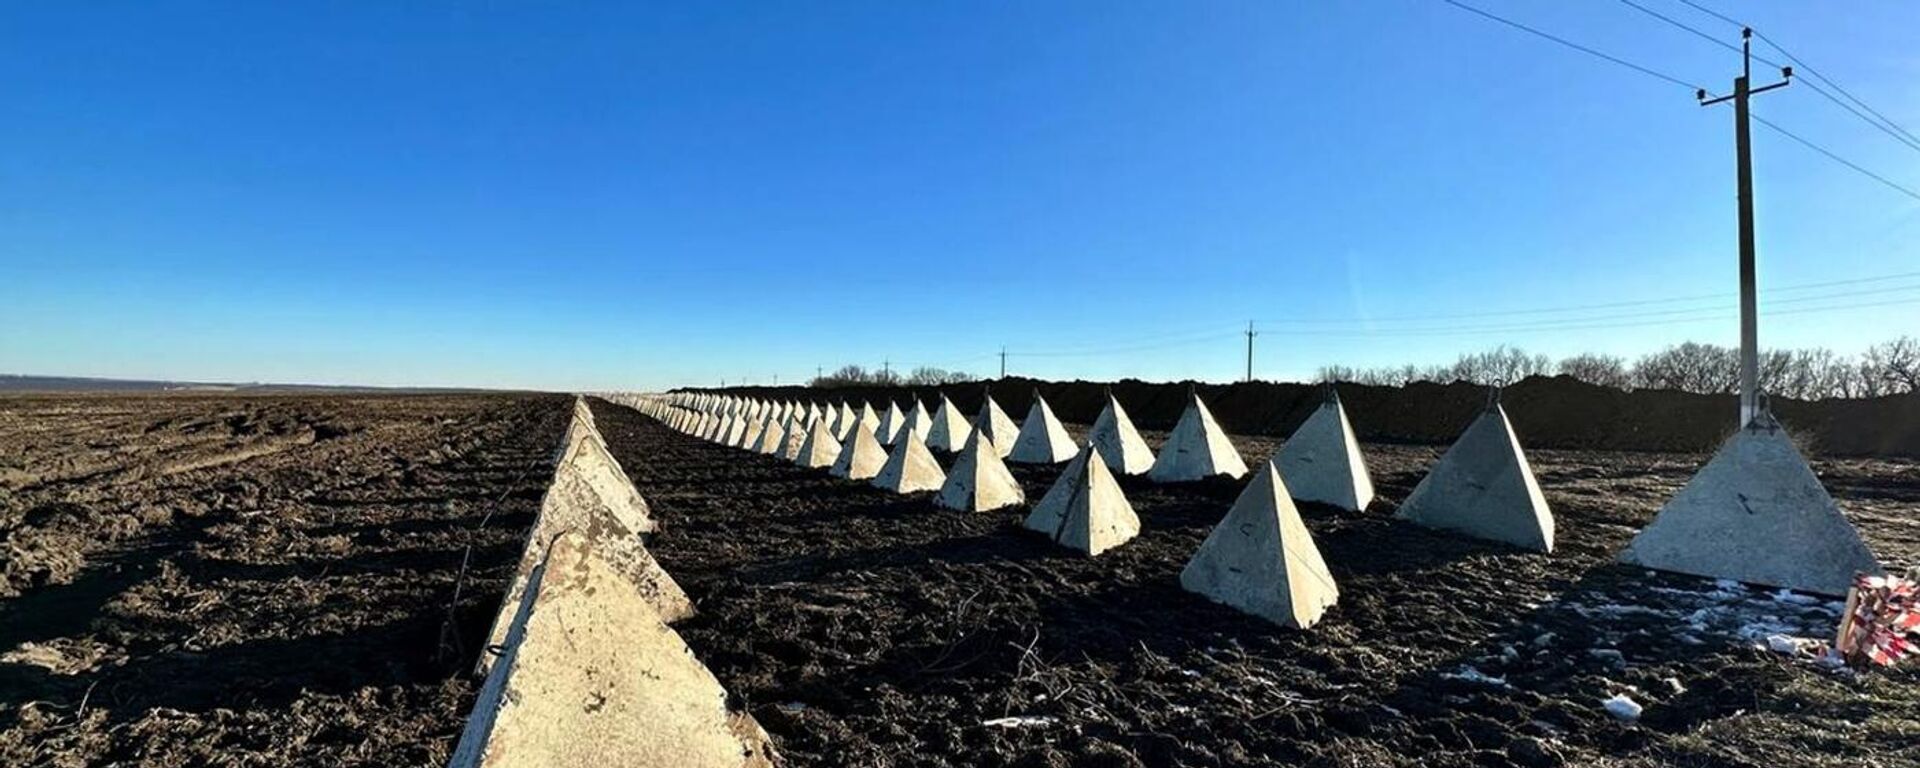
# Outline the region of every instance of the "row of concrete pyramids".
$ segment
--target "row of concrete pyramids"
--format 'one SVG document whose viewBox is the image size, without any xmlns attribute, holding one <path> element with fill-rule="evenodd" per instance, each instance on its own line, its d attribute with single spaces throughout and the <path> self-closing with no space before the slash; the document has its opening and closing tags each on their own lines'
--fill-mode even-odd
<svg viewBox="0 0 1920 768">
<path fill-rule="evenodd" d="M 776 759 L 769 739 L 750 715 L 729 710 L 724 688 L 669 625 L 693 615 L 693 603 L 646 549 L 641 535 L 658 529 L 645 502 L 608 449 L 583 401 L 577 400 L 555 462 L 555 470 L 475 671 L 485 678 L 475 706 L 449 763 L 452 767 L 617 765 L 659 767 L 700 766 L 733 768 L 771 766 Z"/>
<path fill-rule="evenodd" d="M 1310 627 L 1337 598 L 1337 589 L 1293 502 L 1298 497 L 1358 511 L 1372 499 L 1373 491 L 1353 430 L 1338 397 L 1330 396 L 1256 477 L 1182 575 L 1186 588 L 1282 624 Z M 1073 451 L 1071 463 L 1027 517 L 1023 525 L 1077 551 L 1096 556 L 1137 536 L 1142 525 L 1114 477 L 1113 466 L 1153 475 L 1153 466 L 1183 468 L 1192 479 L 1216 475 L 1245 476 L 1246 466 L 1201 399 L 1196 394 L 1156 460 L 1117 400 L 1110 396 L 1085 450 Z M 1550 551 L 1553 520 L 1498 406 L 1465 434 L 1457 458 L 1443 461 L 1402 512 L 1409 520 Z M 903 428 L 891 453 L 880 445 L 885 430 L 860 428 L 868 422 L 856 415 L 844 441 L 835 447 L 826 418 L 816 421 L 799 449 L 799 463 L 817 467 L 836 451 L 829 470 L 838 478 L 869 479 L 877 486 L 901 493 L 933 490 L 937 506 L 979 512 L 1023 503 L 1024 493 L 993 448 L 991 424 L 998 407 L 988 396 L 978 422 L 949 474 L 943 472 L 917 431 Z M 675 427 L 723 444 L 746 446 L 750 425 L 737 437 L 726 416 L 661 405 L 655 412 Z M 1070 439 L 1043 399 L 1037 399 L 1021 436 L 1057 431 L 1066 445 Z M 797 431 L 806 418 L 777 408 L 764 411 L 762 433 Z M 1462 504 L 1443 504 L 1447 494 L 1463 494 L 1470 497 Z M 1483 456 L 1505 456 L 1506 462 L 1471 460 Z M 784 425 L 770 423 L 784 411 Z M 952 410 L 943 397 L 941 411 Z"/>
<path fill-rule="evenodd" d="M 1779 426 L 1764 413 L 1735 434 L 1620 556 L 1623 561 L 1659 569 L 1830 594 L 1844 593 L 1855 572 L 1878 572 L 1881 568 Z M 1396 515 L 1414 522 L 1551 553 L 1555 522 L 1496 391 L 1487 406 L 1400 506 Z M 1157 459 L 1111 395 L 1090 436 L 1090 444 L 1109 470 L 1130 474 L 1172 467 L 1162 478 L 1192 479 L 1217 474 L 1244 476 L 1246 468 L 1202 401 L 1195 396 Z M 1330 388 L 1328 400 L 1286 441 L 1273 463 L 1288 498 L 1320 502 L 1351 510 L 1364 508 L 1373 495 L 1371 483 L 1345 411 Z M 1050 408 L 1038 396 L 1025 426 L 1016 431 L 989 396 L 979 421 L 981 433 L 1011 434 L 1052 452 L 1028 454 L 1041 461 L 1068 454 L 1057 447 L 1072 444 Z M 953 419 L 951 403 L 944 397 L 934 422 Z M 1130 512 L 1116 517 L 1113 531 L 1127 530 Z M 976 458 L 965 465 L 969 475 L 987 471 Z M 723 399 L 703 404 L 724 411 L 728 403 Z M 915 457 L 914 466 L 938 465 Z M 1045 529 L 1047 519 L 1029 526 Z M 971 476 L 962 483 L 982 484 Z"/>
</svg>

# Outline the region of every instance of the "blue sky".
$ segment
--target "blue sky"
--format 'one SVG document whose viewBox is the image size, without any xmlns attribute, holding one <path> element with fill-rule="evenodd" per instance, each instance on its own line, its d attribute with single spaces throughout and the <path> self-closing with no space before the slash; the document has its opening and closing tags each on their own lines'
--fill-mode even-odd
<svg viewBox="0 0 1920 768">
<path fill-rule="evenodd" d="M 233 380 L 570 388 L 640 388 L 797 379 L 842 364 L 936 365 L 993 374 L 1003 344 L 1014 373 L 1060 378 L 1235 379 L 1244 363 L 1238 327 L 1260 320 L 1257 376 L 1302 379 L 1324 364 L 1434 363 L 1502 342 L 1556 355 L 1592 350 L 1630 356 L 1686 339 L 1735 343 L 1732 302 L 1735 270 L 1731 112 L 1697 107 L 1689 92 L 1427 0 L 1363 2 L 361 3 L 7 3 L 0 17 L 0 372 Z M 1858 348 L 1920 327 L 1920 279 L 1797 290 L 1794 286 L 1920 271 L 1920 204 L 1756 126 L 1761 281 L 1764 308 L 1816 310 L 1765 316 L 1763 345 Z M 1872 1 L 1838 12 L 1809 3 L 1701 1 L 1756 26 L 1901 125 L 1920 130 L 1920 4 Z M 1729 88 L 1738 57 L 1610 0 L 1469 2 L 1708 87 Z M 1757 98 L 1755 112 L 1910 187 L 1920 187 L 1920 157 L 1799 85 Z M 1732 42 L 1738 31 L 1670 0 L 1639 1 Z M 1535 314 L 1530 310 L 1691 296 L 1697 301 Z"/>
</svg>

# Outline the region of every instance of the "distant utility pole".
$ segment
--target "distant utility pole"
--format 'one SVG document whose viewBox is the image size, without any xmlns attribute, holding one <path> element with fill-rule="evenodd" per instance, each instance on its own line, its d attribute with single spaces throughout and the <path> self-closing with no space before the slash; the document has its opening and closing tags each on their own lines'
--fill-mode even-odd
<svg viewBox="0 0 1920 768">
<path fill-rule="evenodd" d="M 1697 90 L 1697 99 L 1703 107 L 1731 100 L 1734 104 L 1736 138 L 1740 297 L 1741 313 L 1740 428 L 1744 428 L 1759 412 L 1759 399 L 1755 250 L 1752 175 L 1749 116 L 1749 100 L 1752 95 L 1784 87 L 1791 83 L 1792 67 L 1782 67 L 1783 81 L 1755 89 L 1750 87 L 1751 65 L 1751 28 L 1742 28 L 1743 75 L 1734 79 L 1733 95 L 1708 100 L 1705 89 Z"/>
<path fill-rule="evenodd" d="M 823 366 L 816 366 L 816 380 L 823 378 Z"/>
<path fill-rule="evenodd" d="M 1004 379 L 1007 374 L 1007 369 L 1006 365 L 1007 355 L 1006 347 L 1003 345 L 1000 350 L 999 354 L 1000 364 L 1000 374 L 999 378 Z"/>
<path fill-rule="evenodd" d="M 1245 334 L 1247 338 L 1246 374 L 1245 381 L 1249 382 L 1253 382 L 1253 356 L 1254 340 L 1257 335 L 1254 329 L 1254 321 L 1250 320 Z"/>
<path fill-rule="evenodd" d="M 883 360 L 883 381 L 889 380 L 891 379 L 890 368 L 890 359 Z"/>
</svg>

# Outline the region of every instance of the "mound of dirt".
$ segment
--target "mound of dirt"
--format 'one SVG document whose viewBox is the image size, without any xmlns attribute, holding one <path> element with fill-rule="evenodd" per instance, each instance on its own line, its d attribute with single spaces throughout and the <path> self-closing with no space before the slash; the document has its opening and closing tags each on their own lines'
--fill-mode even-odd
<svg viewBox="0 0 1920 768">
<path fill-rule="evenodd" d="M 1190 387 L 1199 391 L 1225 430 L 1235 434 L 1285 436 L 1299 426 L 1322 400 L 1319 385 L 1265 382 L 1227 384 L 1151 383 L 1128 379 L 1113 383 L 1044 381 L 1010 377 L 992 382 L 932 387 L 854 387 L 823 389 L 800 387 L 736 387 L 718 391 L 755 397 L 905 402 L 912 396 L 929 402 L 943 392 L 969 413 L 976 412 L 987 390 L 1012 413 L 1023 413 L 1036 390 L 1046 398 L 1062 420 L 1085 424 L 1095 420 L 1110 388 L 1142 429 L 1167 430 L 1178 420 Z M 1558 377 L 1531 377 L 1506 388 L 1501 398 L 1527 446 L 1566 449 L 1690 452 L 1711 451 L 1731 432 L 1738 404 L 1733 395 L 1704 395 L 1667 391 L 1625 391 Z M 1835 456 L 1920 456 L 1920 392 L 1869 399 L 1809 401 L 1774 399 L 1772 409 L 1808 450 Z M 1457 437 L 1487 400 L 1486 388 L 1462 382 L 1445 385 L 1421 382 L 1397 388 L 1342 384 L 1339 389 L 1360 440 L 1444 445 Z"/>
</svg>

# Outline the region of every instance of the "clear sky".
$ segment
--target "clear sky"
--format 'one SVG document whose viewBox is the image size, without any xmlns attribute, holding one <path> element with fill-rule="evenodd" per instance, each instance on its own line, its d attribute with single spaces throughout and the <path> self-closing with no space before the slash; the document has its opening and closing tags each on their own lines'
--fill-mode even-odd
<svg viewBox="0 0 1920 768">
<path fill-rule="evenodd" d="M 641 388 L 798 379 L 841 364 L 935 365 L 992 374 L 1005 344 L 1013 373 L 1054 377 L 1233 380 L 1243 368 L 1243 324 L 1259 320 L 1257 376 L 1302 379 L 1324 364 L 1436 363 L 1502 342 L 1556 355 L 1592 350 L 1631 356 L 1688 338 L 1732 345 L 1736 254 L 1731 110 L 1696 106 L 1691 92 L 1429 0 L 1342 2 L 876 2 L 492 3 L 23 2 L 0 5 L 0 372 L 162 378 L 558 388 Z M 1920 272 L 1920 204 L 1756 125 L 1762 307 L 1765 317 L 1763 345 L 1858 348 L 1920 327 L 1920 280 L 1873 280 L 1830 289 L 1793 286 Z M 1752 24 L 1906 129 L 1920 133 L 1920 4 L 1698 1 Z M 1729 90 L 1738 56 L 1612 0 L 1465 0 L 1693 83 Z M 1920 189 L 1920 155 L 1799 85 L 1757 97 L 1755 112 L 1891 179 Z M 1637 1 L 1733 43 L 1738 30 L 1671 0 Z M 1713 298 L 1588 310 L 1486 315 L 1691 296 Z"/>
</svg>

